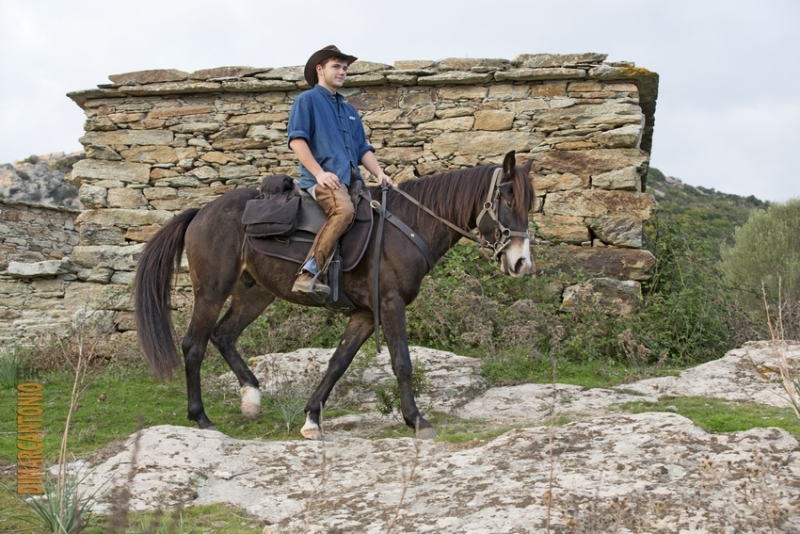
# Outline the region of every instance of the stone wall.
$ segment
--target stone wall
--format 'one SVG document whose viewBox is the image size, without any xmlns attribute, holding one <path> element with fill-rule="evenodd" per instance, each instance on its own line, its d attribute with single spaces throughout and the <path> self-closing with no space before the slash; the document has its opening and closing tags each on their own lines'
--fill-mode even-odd
<svg viewBox="0 0 800 534">
<path fill-rule="evenodd" d="M 73 222 L 80 211 L 73 209 L 52 207 L 31 203 L 10 202 L 0 198 L 0 271 L 7 269 L 10 262 L 19 262 L 30 263 L 51 260 L 59 260 L 72 254 L 73 247 L 80 242 L 78 230 Z"/>
<path fill-rule="evenodd" d="M 642 225 L 655 205 L 645 183 L 652 140 L 658 75 L 629 63 L 606 63 L 604 54 L 522 55 L 514 59 L 448 59 L 440 61 L 396 61 L 393 66 L 360 60 L 352 65 L 342 92 L 359 111 L 378 158 L 397 182 L 452 169 L 499 162 L 507 151 L 516 150 L 519 159 L 534 159 L 531 177 L 537 192 L 536 213 L 531 215 L 539 238 L 534 253 L 541 270 L 568 272 L 576 268 L 615 280 L 646 280 L 651 274 L 654 256 L 642 248 Z M 80 188 L 80 200 L 86 209 L 74 220 L 80 235 L 71 255 L 72 286 L 85 285 L 95 305 L 109 293 L 123 293 L 132 280 L 138 254 L 155 231 L 174 214 L 189 207 L 201 207 L 229 189 L 256 186 L 264 175 L 281 173 L 298 176 L 297 160 L 287 146 L 286 128 L 292 101 L 306 86 L 301 67 L 264 68 L 224 67 L 188 73 L 175 70 L 144 71 L 110 76 L 111 83 L 67 95 L 86 112 L 85 134 L 81 139 L 87 158 L 76 163 L 68 180 Z M 131 330 L 130 306 L 116 303 L 110 320 L 118 330 Z"/>
<path fill-rule="evenodd" d="M 642 224 L 655 204 L 651 195 L 645 193 L 658 75 L 628 63 L 604 63 L 605 54 L 573 55 L 522 55 L 515 59 L 448 59 L 440 61 L 398 61 L 392 66 L 364 61 L 353 63 L 343 92 L 360 113 L 378 158 L 397 182 L 452 169 L 500 162 L 503 154 L 515 149 L 521 159 L 535 159 L 531 177 L 538 194 L 537 213 L 533 217 L 544 243 L 565 245 L 557 252 L 581 258 L 595 270 L 619 279 L 647 279 L 653 256 L 642 250 Z M 77 263 L 89 268 L 100 250 L 111 257 L 137 250 L 161 224 L 182 208 L 202 206 L 230 189 L 257 185 L 263 175 L 281 173 L 298 176 L 297 160 L 288 148 L 286 132 L 289 111 L 294 98 L 306 88 L 301 67 L 268 68 L 228 67 L 188 73 L 172 70 L 145 71 L 109 76 L 112 83 L 68 95 L 86 112 L 84 144 L 88 157 L 75 165 L 70 182 L 80 187 L 80 200 L 88 209 L 78 218 L 82 241 L 75 251 Z"/>
</svg>

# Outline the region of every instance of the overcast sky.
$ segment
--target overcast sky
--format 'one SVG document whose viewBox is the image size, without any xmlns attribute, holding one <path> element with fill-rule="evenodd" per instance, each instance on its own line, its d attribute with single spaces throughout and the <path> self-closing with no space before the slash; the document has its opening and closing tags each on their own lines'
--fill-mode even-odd
<svg viewBox="0 0 800 534">
<path fill-rule="evenodd" d="M 452 0 L 361 1 L 173 0 L 122 2 L 103 0 L 0 0 L 0 163 L 16 162 L 30 155 L 81 150 L 78 139 L 83 133 L 84 112 L 64 94 L 108 82 L 108 75 L 147 69 L 172 68 L 187 71 L 224 66 L 282 67 L 303 64 L 313 51 L 331 43 L 361 59 L 390 64 L 400 60 L 458 57 L 512 59 L 522 53 L 608 53 L 608 61 L 630 61 L 661 75 L 651 165 L 690 184 L 776 202 L 800 196 L 800 178 L 794 158 L 800 147 L 800 86 L 796 59 L 800 48 L 800 0 Z"/>
</svg>

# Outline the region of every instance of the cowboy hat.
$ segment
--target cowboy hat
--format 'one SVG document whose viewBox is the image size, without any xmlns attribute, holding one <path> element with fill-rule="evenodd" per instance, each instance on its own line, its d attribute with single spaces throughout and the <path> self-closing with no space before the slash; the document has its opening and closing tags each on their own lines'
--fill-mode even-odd
<svg viewBox="0 0 800 534">
<path fill-rule="evenodd" d="M 340 57 L 345 59 L 348 63 L 348 65 L 356 61 L 356 57 L 342 53 L 335 45 L 329 45 L 317 51 L 311 55 L 304 68 L 304 77 L 308 84 L 313 87 L 318 83 L 318 79 L 316 71 L 316 66 L 324 60 L 333 57 Z"/>
</svg>

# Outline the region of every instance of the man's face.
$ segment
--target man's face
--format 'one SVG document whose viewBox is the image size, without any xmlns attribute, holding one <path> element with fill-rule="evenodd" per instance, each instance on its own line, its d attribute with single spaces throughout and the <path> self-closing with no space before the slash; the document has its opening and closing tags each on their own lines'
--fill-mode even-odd
<svg viewBox="0 0 800 534">
<path fill-rule="evenodd" d="M 348 63 L 343 60 L 332 59 L 323 66 L 318 64 L 316 68 L 318 77 L 318 83 L 330 90 L 334 91 L 342 86 L 345 80 L 348 68 Z"/>
</svg>

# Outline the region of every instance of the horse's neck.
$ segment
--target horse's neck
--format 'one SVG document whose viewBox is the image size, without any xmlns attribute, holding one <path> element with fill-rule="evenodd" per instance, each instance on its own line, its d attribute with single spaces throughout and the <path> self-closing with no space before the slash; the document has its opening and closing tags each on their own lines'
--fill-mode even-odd
<svg viewBox="0 0 800 534">
<path fill-rule="evenodd" d="M 455 187 L 456 197 L 448 200 L 448 204 L 451 208 L 449 213 L 436 213 L 439 217 L 457 226 L 465 232 L 471 232 L 476 226 L 476 218 L 485 200 L 485 193 L 481 193 L 480 198 L 470 195 L 468 191 L 462 188 Z M 417 224 L 418 228 L 413 228 L 429 245 L 436 261 L 446 254 L 448 250 L 461 240 L 464 236 L 440 221 L 434 221 L 431 225 L 429 217 L 424 217 L 421 224 Z M 470 206 L 471 212 L 466 225 L 459 225 L 456 219 L 458 219 L 457 206 Z M 454 174 L 446 177 L 442 176 L 437 179 L 441 180 L 459 180 L 458 176 Z M 425 206 L 425 199 L 417 198 L 421 203 Z"/>
</svg>

